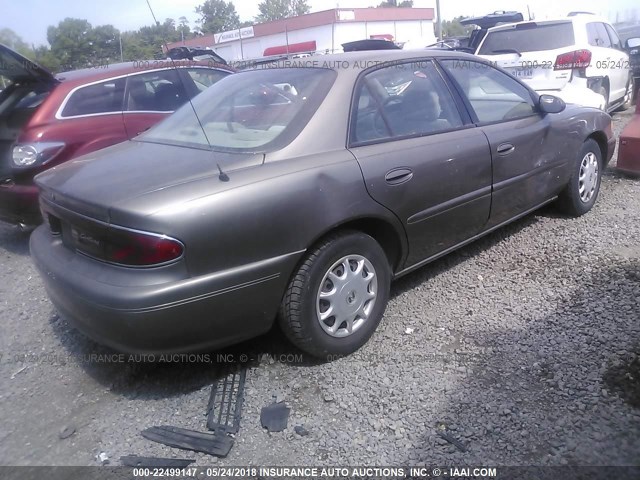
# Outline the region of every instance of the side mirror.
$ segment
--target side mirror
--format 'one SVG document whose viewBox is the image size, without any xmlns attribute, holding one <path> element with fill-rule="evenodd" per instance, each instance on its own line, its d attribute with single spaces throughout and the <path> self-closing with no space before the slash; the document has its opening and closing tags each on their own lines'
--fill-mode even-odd
<svg viewBox="0 0 640 480">
<path fill-rule="evenodd" d="M 561 99 L 552 95 L 543 94 L 539 98 L 538 106 L 541 112 L 551 114 L 555 113 L 559 113 L 565 110 L 566 106 L 565 102 Z"/>
<path fill-rule="evenodd" d="M 634 37 L 626 40 L 625 45 L 627 49 L 632 49 L 640 47 L 640 37 Z"/>
</svg>

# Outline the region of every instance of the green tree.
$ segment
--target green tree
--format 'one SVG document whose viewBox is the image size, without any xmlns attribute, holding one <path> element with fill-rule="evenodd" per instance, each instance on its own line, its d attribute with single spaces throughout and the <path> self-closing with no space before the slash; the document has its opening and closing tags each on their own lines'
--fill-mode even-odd
<svg viewBox="0 0 640 480">
<path fill-rule="evenodd" d="M 24 56 L 28 56 L 33 54 L 32 50 L 29 46 L 19 35 L 9 28 L 2 28 L 0 31 L 0 43 L 1 43 L 9 47 Z"/>
<path fill-rule="evenodd" d="M 181 16 L 178 20 L 178 23 L 177 30 L 180 35 L 182 41 L 183 40 L 190 38 L 191 34 L 190 26 L 189 25 L 189 21 L 185 16 Z"/>
<path fill-rule="evenodd" d="M 260 13 L 256 18 L 256 22 L 264 22 L 283 19 L 301 15 L 309 13 L 310 8 L 306 1 L 307 0 L 263 0 L 258 6 Z"/>
<path fill-rule="evenodd" d="M 47 38 L 51 47 L 50 52 L 58 61 L 63 70 L 70 70 L 116 62 L 119 58 L 119 31 L 111 25 L 103 25 L 94 28 L 87 20 L 82 19 L 66 18 L 56 26 L 50 26 L 47 31 Z"/>
<path fill-rule="evenodd" d="M 44 45 L 38 45 L 33 53 L 33 59 L 40 65 L 50 71 L 54 73 L 58 73 L 63 70 L 62 66 L 57 56 L 53 54 L 50 48 Z"/>
<path fill-rule="evenodd" d="M 382 2 L 376 7 L 379 8 L 395 7 L 406 8 L 412 8 L 413 6 L 413 0 L 406 0 L 399 2 L 396 0 L 387 0 Z"/>
<path fill-rule="evenodd" d="M 227 2 L 223 0 L 206 0 L 203 4 L 196 7 L 196 13 L 200 15 L 199 21 L 201 33 L 218 33 L 239 28 L 240 22 L 239 17 L 236 11 L 235 7 L 231 1 Z"/>
<path fill-rule="evenodd" d="M 443 37 L 464 36 L 468 36 L 474 28 L 473 26 L 465 26 L 460 23 L 460 21 L 468 17 L 460 16 L 450 20 L 443 20 L 442 23 Z"/>
</svg>

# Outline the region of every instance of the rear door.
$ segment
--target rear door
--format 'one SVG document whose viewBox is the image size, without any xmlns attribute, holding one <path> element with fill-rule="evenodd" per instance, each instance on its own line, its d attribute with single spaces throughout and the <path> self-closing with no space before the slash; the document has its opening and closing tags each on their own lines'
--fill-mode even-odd
<svg viewBox="0 0 640 480">
<path fill-rule="evenodd" d="M 535 90 L 561 90 L 571 79 L 571 69 L 554 69 L 557 58 L 561 55 L 576 50 L 573 25 L 571 21 L 555 21 L 553 22 L 528 22 L 515 25 L 499 27 L 488 32 L 478 51 L 478 55 L 491 61 L 514 76 L 524 81 Z"/>
<path fill-rule="evenodd" d="M 38 141 L 49 141 L 53 142 L 62 141 L 66 143 L 66 153 L 57 157 L 54 162 L 65 160 L 122 142 L 127 139 L 123 121 L 123 101 L 126 78 L 120 77 L 100 81 L 78 87 L 71 92 L 63 102 L 55 116 L 61 121 L 51 123 L 42 133 Z"/>
<path fill-rule="evenodd" d="M 430 61 L 416 63 L 410 62 L 376 69 L 362 75 L 356 87 L 349 138 L 350 149 L 359 162 L 369 193 L 374 199 L 394 212 L 406 228 L 409 244 L 409 253 L 406 266 L 410 266 L 444 251 L 481 231 L 489 217 L 491 198 L 491 161 L 488 141 L 482 131 L 472 126 L 462 106 L 458 104 L 435 65 Z"/>
<path fill-rule="evenodd" d="M 622 101 L 627 92 L 630 73 L 628 54 L 624 50 L 622 43 L 618 35 L 612 26 L 608 24 L 604 24 L 610 39 L 612 48 L 609 53 L 611 72 L 611 92 L 610 97 L 613 102 Z"/>
<path fill-rule="evenodd" d="M 485 63 L 466 60 L 442 60 L 441 64 L 457 84 L 475 118 L 480 131 L 484 133 L 490 145 L 493 168 L 493 193 L 490 219 L 487 226 L 492 227 L 530 210 L 556 194 L 561 182 L 567 181 L 561 173 L 566 160 L 559 158 L 558 148 L 550 144 L 549 137 L 550 121 L 538 112 L 530 91 L 508 75 Z"/>
</svg>

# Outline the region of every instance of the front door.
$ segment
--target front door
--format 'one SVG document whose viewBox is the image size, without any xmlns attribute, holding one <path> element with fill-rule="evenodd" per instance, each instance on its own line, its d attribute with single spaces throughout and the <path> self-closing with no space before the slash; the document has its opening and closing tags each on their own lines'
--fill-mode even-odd
<svg viewBox="0 0 640 480">
<path fill-rule="evenodd" d="M 557 169 L 564 168 L 566 161 L 558 157 L 557 149 L 550 148 L 548 144 L 551 138 L 549 134 L 550 122 L 538 110 L 531 92 L 512 77 L 483 62 L 463 60 L 445 60 L 440 62 L 456 82 L 468 102 L 468 106 L 480 131 L 484 133 L 490 145 L 493 164 L 493 194 L 490 220 L 487 227 L 498 225 L 537 206 L 555 194 L 557 189 L 556 183 L 550 179 L 550 173 Z"/>
</svg>

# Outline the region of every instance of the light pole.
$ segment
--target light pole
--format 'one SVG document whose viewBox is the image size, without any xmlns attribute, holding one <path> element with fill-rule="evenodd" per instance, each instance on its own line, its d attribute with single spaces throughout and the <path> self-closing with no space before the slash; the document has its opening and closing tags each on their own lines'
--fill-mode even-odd
<svg viewBox="0 0 640 480">
<path fill-rule="evenodd" d="M 436 11 L 437 19 L 438 37 L 438 41 L 442 41 L 442 25 L 440 9 L 440 0 L 436 0 Z"/>
</svg>

